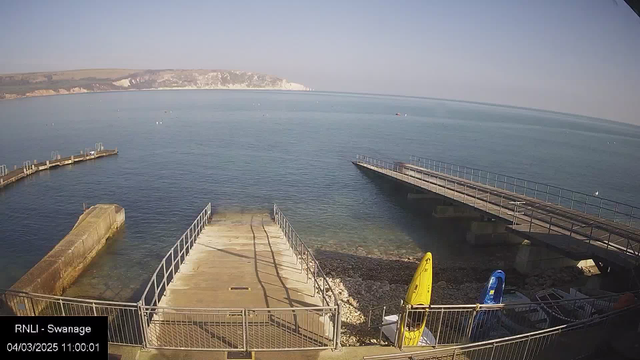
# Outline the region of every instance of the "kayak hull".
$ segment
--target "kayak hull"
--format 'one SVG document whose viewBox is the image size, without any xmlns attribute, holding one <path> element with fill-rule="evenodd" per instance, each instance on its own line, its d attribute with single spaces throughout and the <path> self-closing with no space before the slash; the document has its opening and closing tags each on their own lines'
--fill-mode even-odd
<svg viewBox="0 0 640 360">
<path fill-rule="evenodd" d="M 432 255 L 429 251 L 423 257 L 413 277 L 404 300 L 405 305 L 430 305 L 432 286 Z M 426 312 L 422 311 L 413 311 L 409 310 L 409 312 L 404 312 L 401 317 L 401 323 L 403 325 L 398 333 L 399 337 L 398 340 L 403 342 L 404 346 L 415 346 L 419 345 L 426 323 Z"/>
</svg>

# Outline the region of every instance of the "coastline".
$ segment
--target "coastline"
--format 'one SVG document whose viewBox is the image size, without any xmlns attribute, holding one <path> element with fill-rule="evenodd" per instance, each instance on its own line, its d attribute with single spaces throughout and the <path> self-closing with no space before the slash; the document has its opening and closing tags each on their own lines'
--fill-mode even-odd
<svg viewBox="0 0 640 360">
<path fill-rule="evenodd" d="M 61 92 L 32 95 L 22 95 L 6 98 L 0 98 L 0 101 L 18 100 L 32 98 L 49 97 L 56 96 L 77 95 L 81 94 L 104 93 L 127 92 L 159 91 L 182 90 L 236 90 L 271 91 L 301 92 L 312 92 L 312 89 L 303 90 L 299 89 L 279 88 L 256 88 L 240 87 L 236 88 L 230 87 L 208 88 L 196 87 L 186 87 L 172 88 L 166 87 L 168 88 L 140 89 L 125 89 L 111 90 L 89 91 L 84 91 L 60 93 Z"/>
</svg>

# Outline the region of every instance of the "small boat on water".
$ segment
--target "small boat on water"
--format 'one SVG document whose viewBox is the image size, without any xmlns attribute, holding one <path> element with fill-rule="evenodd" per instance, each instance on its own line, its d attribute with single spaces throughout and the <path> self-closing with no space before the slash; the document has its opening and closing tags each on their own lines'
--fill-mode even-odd
<svg viewBox="0 0 640 360">
<path fill-rule="evenodd" d="M 552 289 L 543 290 L 535 294 L 537 300 L 541 302 L 540 306 L 551 316 L 556 323 L 568 323 L 590 318 L 598 313 L 593 306 L 593 299 L 581 293 L 574 289 L 570 289 L 570 294 L 559 289 L 554 288 Z"/>
<path fill-rule="evenodd" d="M 513 306 L 505 307 L 499 314 L 501 324 L 510 334 L 515 335 L 533 331 L 542 330 L 548 328 L 550 323 L 549 318 L 540 305 L 531 302 L 528 297 L 514 289 L 506 288 L 503 295 L 503 304 L 523 304 L 520 306 L 517 305 Z"/>
</svg>

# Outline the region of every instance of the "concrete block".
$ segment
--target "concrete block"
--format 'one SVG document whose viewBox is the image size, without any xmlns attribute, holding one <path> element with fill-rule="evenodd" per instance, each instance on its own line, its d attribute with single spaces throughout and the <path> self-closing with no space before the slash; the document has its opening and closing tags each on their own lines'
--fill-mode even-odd
<svg viewBox="0 0 640 360">
<path fill-rule="evenodd" d="M 463 206 L 457 206 L 453 205 L 451 206 L 437 206 L 434 211 L 433 216 L 440 218 L 481 218 L 481 215 L 473 210 L 471 207 Z"/>
<path fill-rule="evenodd" d="M 73 282 L 86 267 L 112 234 L 125 223 L 125 212 L 123 208 L 115 204 L 99 204 L 92 207 L 82 214 L 72 230 L 39 262 L 12 286 L 10 290 L 14 290 L 49 295 L 61 295 Z M 29 311 L 36 315 L 46 304 L 42 302 L 38 304 L 30 304 Z"/>
<path fill-rule="evenodd" d="M 474 245 L 481 245 L 516 244 L 521 244 L 524 240 L 513 234 L 505 232 L 506 225 L 504 223 L 492 221 L 473 221 L 470 225 L 470 229 L 466 234 L 466 239 L 469 244 Z"/>
</svg>

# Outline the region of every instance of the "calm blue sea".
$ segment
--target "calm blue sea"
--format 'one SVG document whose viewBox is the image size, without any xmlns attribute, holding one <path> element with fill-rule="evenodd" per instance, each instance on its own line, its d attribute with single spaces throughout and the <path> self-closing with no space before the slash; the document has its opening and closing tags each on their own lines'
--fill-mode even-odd
<svg viewBox="0 0 640 360">
<path fill-rule="evenodd" d="M 410 154 L 477 167 L 591 193 L 597 191 L 604 197 L 640 206 L 640 127 L 562 114 L 523 109 L 428 99 L 311 92 L 215 91 L 194 90 L 103 93 L 23 99 L 0 102 L 0 164 L 20 166 L 24 160 L 46 161 L 54 150 L 65 156 L 102 142 L 106 148 L 118 148 L 120 155 L 41 173 L 0 191 L 0 287 L 9 287 L 55 245 L 69 231 L 82 211 L 82 204 L 117 203 L 126 209 L 126 228 L 104 248 L 76 284 L 74 294 L 116 299 L 128 298 L 146 281 L 158 262 L 208 201 L 219 211 L 266 210 L 275 202 L 283 209 L 304 240 L 316 248 L 376 255 L 392 254 L 415 256 L 428 249 L 439 259 L 457 259 L 475 254 L 464 242 L 465 229 L 454 222 L 435 221 L 398 190 L 368 177 L 350 163 L 358 153 L 390 160 L 407 160 Z"/>
</svg>

